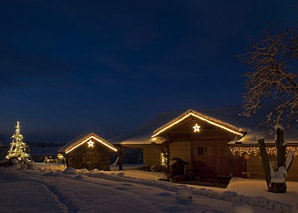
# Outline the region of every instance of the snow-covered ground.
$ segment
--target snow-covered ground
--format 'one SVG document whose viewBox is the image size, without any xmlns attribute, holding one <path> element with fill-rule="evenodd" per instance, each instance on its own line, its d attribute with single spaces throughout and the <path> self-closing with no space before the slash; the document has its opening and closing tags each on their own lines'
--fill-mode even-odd
<svg viewBox="0 0 298 213">
<path fill-rule="evenodd" d="M 157 180 L 161 174 L 134 170 L 116 171 L 103 172 L 96 170 L 92 171 L 68 169 L 64 174 L 61 166 L 36 165 L 35 169 L 0 169 L 0 212 L 230 212 L 234 203 L 244 203 L 252 206 L 255 212 L 297 212 L 295 197 L 298 191 L 298 184 L 294 183 L 289 183 L 289 192 L 285 194 L 272 194 L 265 191 L 265 183 L 262 181 L 250 181 L 241 180 L 233 181 L 227 189 L 211 188 L 212 187 L 186 186 Z M 192 192 L 192 202 L 190 201 L 181 199 L 181 194 L 189 196 L 189 188 Z"/>
</svg>

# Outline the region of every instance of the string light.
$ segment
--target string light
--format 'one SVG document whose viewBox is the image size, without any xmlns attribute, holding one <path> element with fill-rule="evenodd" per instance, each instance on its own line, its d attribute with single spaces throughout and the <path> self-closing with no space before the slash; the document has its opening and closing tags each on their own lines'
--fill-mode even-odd
<svg viewBox="0 0 298 213">
<path fill-rule="evenodd" d="M 230 150 L 233 155 L 236 156 L 236 155 L 243 156 L 247 154 L 249 155 L 253 155 L 255 156 L 259 155 L 259 147 L 229 147 Z M 269 155 L 277 155 L 277 151 L 276 147 L 266 147 L 266 150 Z M 298 154 L 298 147 L 287 147 L 286 149 L 287 155 L 290 151 L 294 153 L 294 156 L 297 156 Z"/>
<path fill-rule="evenodd" d="M 70 147 L 72 148 L 66 150 L 65 153 L 67 154 L 79 146 L 92 139 L 94 139 L 94 140 L 99 142 L 105 146 L 116 152 L 117 152 L 117 149 L 113 146 L 112 146 L 97 138 L 93 136 L 90 136 L 90 137 L 80 143 L 73 147 Z"/>
<path fill-rule="evenodd" d="M 189 112 L 184 116 L 176 121 L 171 123 L 160 130 L 156 130 L 151 137 L 153 138 L 157 136 L 168 129 L 184 120 L 189 117 L 192 116 L 204 121 L 206 121 L 208 123 L 221 128 L 233 133 L 237 135 L 243 136 L 243 134 L 237 131 L 235 131 L 229 128 L 222 125 L 216 123 L 198 115 L 192 112 Z"/>
<path fill-rule="evenodd" d="M 196 123 L 194 127 L 193 125 L 194 132 L 200 132 L 200 126 L 197 124 Z"/>
<path fill-rule="evenodd" d="M 90 147 L 94 147 L 94 142 L 90 140 L 91 141 L 87 142 L 88 144 L 89 149 Z"/>
</svg>

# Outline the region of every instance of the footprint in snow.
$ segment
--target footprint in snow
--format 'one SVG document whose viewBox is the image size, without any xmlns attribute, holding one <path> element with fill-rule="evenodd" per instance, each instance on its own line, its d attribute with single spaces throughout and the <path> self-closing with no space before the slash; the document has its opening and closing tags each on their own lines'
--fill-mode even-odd
<svg viewBox="0 0 298 213">
<path fill-rule="evenodd" d="M 126 191 L 130 189 L 129 187 L 114 187 L 115 189 L 123 191 Z"/>
<path fill-rule="evenodd" d="M 173 197 L 173 194 L 172 194 L 168 192 L 162 192 L 158 194 L 157 195 L 157 196 L 166 197 Z"/>
<path fill-rule="evenodd" d="M 125 186 L 134 186 L 132 184 L 124 183 L 124 184 L 121 185 Z"/>
</svg>

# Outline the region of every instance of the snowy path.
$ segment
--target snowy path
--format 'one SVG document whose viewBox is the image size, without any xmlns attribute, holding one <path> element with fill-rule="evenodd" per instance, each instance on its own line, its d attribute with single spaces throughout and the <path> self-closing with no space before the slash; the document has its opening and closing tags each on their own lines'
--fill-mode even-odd
<svg viewBox="0 0 298 213">
<path fill-rule="evenodd" d="M 19 181 L 17 182 L 0 183 L 0 208 L 1 206 L 0 212 L 44 212 L 67 212 L 67 207 L 57 199 L 57 197 L 45 186 L 41 184 L 37 184 L 36 182 L 24 181 Z"/>
<path fill-rule="evenodd" d="M 193 203 L 177 201 L 174 197 L 174 193 L 152 186 L 148 186 L 140 184 L 115 181 L 89 177 L 82 175 L 50 174 L 34 171 L 27 170 L 25 171 L 18 171 L 14 174 L 4 175 L 0 175 L 0 180 L 7 182 L 1 183 L 0 192 L 2 196 L 0 202 L 1 209 L 7 212 L 35 212 L 39 211 L 46 212 L 229 212 L 233 203 L 224 201 L 207 198 L 202 196 L 193 195 Z M 256 212 L 265 212 L 267 211 L 256 209 Z M 15 202 L 16 196 L 19 202 Z"/>
</svg>

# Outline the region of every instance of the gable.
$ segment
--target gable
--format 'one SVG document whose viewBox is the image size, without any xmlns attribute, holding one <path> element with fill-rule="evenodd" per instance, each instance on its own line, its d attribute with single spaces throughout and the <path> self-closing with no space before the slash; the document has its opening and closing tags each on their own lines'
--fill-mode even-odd
<svg viewBox="0 0 298 213">
<path fill-rule="evenodd" d="M 202 128 L 206 128 L 206 125 L 210 127 L 207 128 L 214 127 L 216 127 L 228 132 L 232 133 L 236 135 L 242 136 L 244 135 L 238 128 L 234 126 L 224 122 L 208 116 L 197 112 L 193 110 L 189 110 L 184 113 L 183 113 L 171 121 L 157 129 L 153 132 L 152 138 L 159 136 L 161 136 L 167 133 L 184 125 L 185 126 L 183 127 L 188 129 L 188 131 L 194 130 L 191 132 L 195 132 L 195 130 L 199 131 L 201 127 Z M 192 127 L 197 129 L 192 129 L 189 125 L 193 124 L 192 125 Z M 188 122 L 191 121 L 193 122 Z"/>
<path fill-rule="evenodd" d="M 76 139 L 70 142 L 58 150 L 58 152 L 66 153 L 67 154 L 77 148 L 86 143 L 90 142 L 90 141 L 94 142 L 99 143 L 104 146 L 111 150 L 112 151 L 117 152 L 117 149 L 110 143 L 104 139 L 93 133 L 91 133 L 87 135 L 78 139 Z"/>
</svg>

